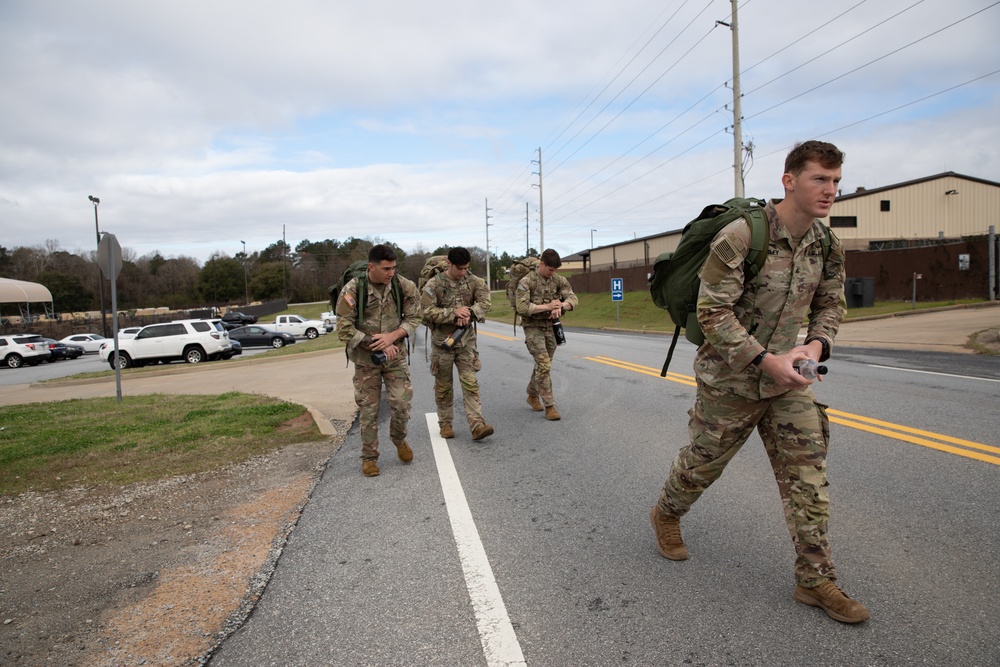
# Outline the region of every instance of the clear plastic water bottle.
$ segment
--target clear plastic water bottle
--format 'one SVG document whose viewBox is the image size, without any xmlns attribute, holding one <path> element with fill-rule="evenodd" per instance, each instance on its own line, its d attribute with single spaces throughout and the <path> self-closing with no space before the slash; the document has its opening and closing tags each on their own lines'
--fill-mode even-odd
<svg viewBox="0 0 1000 667">
<path fill-rule="evenodd" d="M 811 359 L 805 359 L 796 363 L 795 367 L 802 377 L 809 380 L 815 380 L 821 375 L 827 374 L 828 368 L 824 365 L 820 365 L 815 361 Z"/>
</svg>

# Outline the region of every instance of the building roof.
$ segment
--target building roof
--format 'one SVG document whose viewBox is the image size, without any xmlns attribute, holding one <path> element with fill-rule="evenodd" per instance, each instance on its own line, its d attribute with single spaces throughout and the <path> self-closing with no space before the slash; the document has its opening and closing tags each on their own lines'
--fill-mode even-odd
<svg viewBox="0 0 1000 667">
<path fill-rule="evenodd" d="M 835 201 L 843 201 L 862 197 L 887 191 L 915 185 L 945 178 L 956 178 L 993 186 L 1000 187 L 1000 183 L 948 171 L 934 175 L 890 185 L 876 188 L 859 188 L 856 192 L 838 196 Z"/>
<path fill-rule="evenodd" d="M 52 302 L 53 298 L 49 290 L 43 285 L 36 283 L 3 278 L 0 278 L 0 303 L 19 303 L 42 302 Z"/>
</svg>

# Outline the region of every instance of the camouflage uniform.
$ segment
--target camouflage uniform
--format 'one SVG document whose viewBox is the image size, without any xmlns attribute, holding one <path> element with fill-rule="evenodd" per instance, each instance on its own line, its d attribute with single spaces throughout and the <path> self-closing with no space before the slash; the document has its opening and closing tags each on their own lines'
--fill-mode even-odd
<svg viewBox="0 0 1000 667">
<path fill-rule="evenodd" d="M 749 226 L 740 219 L 719 232 L 700 274 L 702 282 L 698 305 L 698 319 L 707 340 L 697 351 L 694 365 L 697 382 L 696 402 L 689 414 L 689 444 L 681 449 L 673 463 L 657 505 L 664 514 L 680 517 L 721 474 L 756 426 L 772 466 L 796 553 L 795 575 L 800 586 L 813 587 L 836 577 L 827 536 L 829 509 L 826 470 L 829 429 L 826 407 L 815 400 L 811 387 L 790 390 L 780 386 L 751 362 L 764 350 L 781 355 L 796 346 L 802 322 L 808 314 L 807 340 L 820 339 L 831 347 L 846 309 L 844 294 L 844 249 L 834 235 L 825 267 L 821 242 L 824 232 L 816 220 L 796 246 L 779 218 L 771 201 L 766 208 L 770 232 L 768 255 L 758 287 L 752 278 L 745 279 L 743 265 L 749 245 Z"/>
<path fill-rule="evenodd" d="M 473 322 L 482 322 L 491 308 L 491 294 L 484 280 L 469 274 L 455 281 L 443 271 L 429 280 L 420 295 L 424 323 L 432 329 L 431 372 L 435 379 L 435 395 L 439 425 L 451 425 L 453 420 L 453 364 L 458 370 L 458 376 L 462 389 L 464 408 L 470 429 L 484 422 L 476 374 L 481 368 L 477 347 L 476 327 L 471 323 L 462 338 L 450 352 L 440 345 L 455 329 L 455 309 L 464 306 L 471 308 Z"/>
<path fill-rule="evenodd" d="M 345 343 L 349 360 L 355 364 L 354 383 L 356 403 L 359 407 L 362 448 L 361 459 L 378 460 L 378 425 L 382 382 L 386 386 L 388 404 L 392 412 L 390 422 L 390 439 L 396 445 L 405 442 L 413 392 L 407 362 L 406 337 L 395 343 L 398 353 L 394 359 L 377 366 L 371 359 L 372 350 L 368 347 L 369 335 L 381 333 L 389 333 L 401 327 L 407 332 L 407 337 L 412 336 L 420 322 L 420 309 L 415 283 L 398 275 L 403 300 L 402 319 L 398 316 L 396 302 L 390 285 L 375 285 L 368 281 L 366 303 L 364 309 L 364 322 L 358 322 L 357 293 L 357 282 L 354 278 L 344 286 L 336 305 L 338 338 Z"/>
<path fill-rule="evenodd" d="M 535 313 L 535 306 L 546 304 L 556 299 L 563 301 L 570 311 L 578 306 L 578 300 L 569 283 L 565 277 L 555 274 L 548 278 L 541 276 L 536 269 L 524 276 L 518 284 L 516 292 L 516 311 L 520 315 L 527 348 L 534 359 L 534 369 L 526 391 L 529 397 L 537 396 L 545 407 L 554 406 L 554 400 L 551 379 L 551 362 L 557 346 L 552 328 L 552 322 L 547 311 Z"/>
</svg>

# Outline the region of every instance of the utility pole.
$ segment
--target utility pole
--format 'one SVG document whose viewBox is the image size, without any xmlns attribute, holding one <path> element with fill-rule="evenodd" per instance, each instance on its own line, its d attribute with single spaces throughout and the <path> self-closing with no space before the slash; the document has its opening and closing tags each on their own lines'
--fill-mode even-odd
<svg viewBox="0 0 1000 667">
<path fill-rule="evenodd" d="M 526 201 L 526 251 L 525 255 L 527 256 L 530 248 L 530 231 L 529 226 L 530 222 L 529 209 L 529 205 Z"/>
<path fill-rule="evenodd" d="M 287 307 L 288 298 L 287 283 L 287 254 L 286 229 L 286 225 L 283 224 L 282 229 L 282 249 L 283 259 L 282 263 L 283 273 L 283 297 L 286 303 L 286 309 Z"/>
<path fill-rule="evenodd" d="M 537 174 L 539 178 L 537 186 L 539 191 L 539 214 L 540 236 L 540 245 L 539 252 L 541 252 L 545 249 L 544 234 L 543 192 L 542 185 L 542 159 L 541 148 L 537 148 L 538 154 L 538 160 L 532 162 L 537 162 L 538 166 L 538 172 L 532 172 Z"/>
<path fill-rule="evenodd" d="M 745 192 L 744 187 L 743 160 L 742 131 L 741 89 L 740 78 L 738 16 L 738 9 L 737 0 L 731 0 L 732 13 L 731 22 L 717 21 L 716 23 L 730 28 L 732 37 L 733 83 L 733 112 L 734 120 L 733 127 L 734 149 L 734 196 L 742 198 Z"/>
<path fill-rule="evenodd" d="M 490 209 L 488 205 L 488 198 L 484 198 L 485 206 L 486 230 L 486 280 L 489 291 L 492 291 L 491 276 L 491 261 L 489 239 L 489 229 L 490 225 L 489 220 L 493 217 L 489 215 Z"/>
<path fill-rule="evenodd" d="M 103 271 L 98 264 L 99 274 L 99 281 L 98 286 L 100 293 L 100 298 L 102 322 L 102 333 L 105 338 L 109 338 L 108 333 L 105 301 L 104 300 L 104 278 Z M 100 246 L 101 234 L 100 236 L 98 217 L 98 206 L 100 203 L 100 199 L 91 195 L 87 198 L 93 203 L 94 209 L 96 238 L 98 247 Z"/>
</svg>

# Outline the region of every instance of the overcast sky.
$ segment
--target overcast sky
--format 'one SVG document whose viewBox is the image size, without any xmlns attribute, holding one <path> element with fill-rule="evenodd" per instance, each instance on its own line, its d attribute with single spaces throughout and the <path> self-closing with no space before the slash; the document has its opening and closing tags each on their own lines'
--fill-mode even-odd
<svg viewBox="0 0 1000 667">
<path fill-rule="evenodd" d="M 707 203 L 733 196 L 732 36 L 730 0 L 509 0 L 501 2 L 434 0 L 144 1 L 0 0 L 0 244 L 8 248 L 57 242 L 63 250 L 85 253 L 95 248 L 94 210 L 87 195 L 100 197 L 99 225 L 137 255 L 190 256 L 202 263 L 214 253 L 256 252 L 285 237 L 293 249 L 300 241 L 368 237 L 390 240 L 409 252 L 445 244 L 487 247 L 486 206 L 490 206 L 489 248 L 523 255 L 526 245 L 554 247 L 563 254 L 679 228 Z M 1000 3 L 989 0 L 846 0 L 840 3 L 785 0 L 746 0 L 739 9 L 743 142 L 753 146 L 745 183 L 748 196 L 779 196 L 783 157 L 795 142 L 817 137 L 845 150 L 843 193 L 951 171 L 1000 182 Z"/>
</svg>

